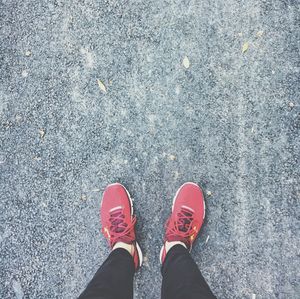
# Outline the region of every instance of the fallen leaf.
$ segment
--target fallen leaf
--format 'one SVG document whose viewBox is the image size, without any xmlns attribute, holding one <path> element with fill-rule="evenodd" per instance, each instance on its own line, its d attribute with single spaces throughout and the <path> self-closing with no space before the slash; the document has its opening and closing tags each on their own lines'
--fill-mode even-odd
<svg viewBox="0 0 300 299">
<path fill-rule="evenodd" d="M 87 200 L 87 196 L 84 194 L 82 194 L 80 199 L 83 201 L 86 201 Z"/>
<path fill-rule="evenodd" d="M 170 156 L 169 154 L 169 159 L 173 161 L 176 159 L 176 156 L 171 154 Z"/>
<path fill-rule="evenodd" d="M 289 107 L 292 108 L 296 105 L 292 102 L 289 102 Z"/>
<path fill-rule="evenodd" d="M 25 53 L 25 54 L 27 57 L 31 56 L 31 51 L 29 50 L 28 49 Z"/>
<path fill-rule="evenodd" d="M 256 35 L 258 37 L 262 37 L 262 36 L 264 32 L 261 30 L 257 32 Z"/>
<path fill-rule="evenodd" d="M 22 77 L 27 77 L 28 75 L 28 71 L 27 70 L 23 70 L 22 73 Z"/>
<path fill-rule="evenodd" d="M 98 79 L 97 78 L 97 82 L 100 89 L 102 91 L 105 93 L 107 92 L 106 88 L 102 81 Z"/>
<path fill-rule="evenodd" d="M 43 139 L 45 135 L 45 133 L 46 133 L 44 129 L 39 129 L 40 138 Z"/>
<path fill-rule="evenodd" d="M 244 53 L 248 50 L 249 46 L 249 42 L 245 42 L 242 47 L 242 53 Z"/>
<path fill-rule="evenodd" d="M 187 70 L 190 66 L 190 62 L 187 56 L 186 55 L 183 59 L 182 64 Z"/>
</svg>

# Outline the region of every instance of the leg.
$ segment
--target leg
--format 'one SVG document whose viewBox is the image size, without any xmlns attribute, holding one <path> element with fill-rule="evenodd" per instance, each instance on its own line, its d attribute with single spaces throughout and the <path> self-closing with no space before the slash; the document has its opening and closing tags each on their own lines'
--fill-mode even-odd
<svg viewBox="0 0 300 299">
<path fill-rule="evenodd" d="M 196 264 L 188 252 L 192 247 L 193 243 L 198 235 L 202 226 L 205 215 L 205 206 L 203 193 L 200 187 L 194 183 L 186 183 L 180 187 L 175 196 L 173 203 L 171 214 L 166 224 L 165 241 L 161 251 L 160 258 L 162 265 L 162 273 L 163 277 L 162 290 L 162 299 L 211 299 L 215 298 L 206 282 Z"/>
<path fill-rule="evenodd" d="M 84 292 L 80 295 L 79 299 L 133 299 L 133 279 L 135 271 L 134 263 L 132 257 L 127 250 L 120 248 L 117 249 L 112 251 L 109 256 L 96 273 L 91 281 L 88 285 Z"/>
<path fill-rule="evenodd" d="M 123 185 L 116 183 L 107 186 L 103 194 L 100 211 L 101 217 L 102 231 L 105 237 L 108 241 L 112 251 L 108 258 L 99 269 L 87 287 L 85 291 L 81 294 L 80 299 L 133 299 L 133 280 L 134 272 L 142 265 L 142 252 L 136 240 L 135 229 L 136 218 L 133 214 L 133 210 L 132 201 L 128 192 Z"/>
<path fill-rule="evenodd" d="M 212 293 L 208 285 L 204 279 L 201 273 L 196 264 L 190 255 L 189 251 L 185 247 L 181 245 L 174 245 L 169 251 L 162 266 L 162 274 L 163 278 L 162 287 L 162 299 L 187 299 L 185 298 L 193 299 L 214 299 L 216 298 Z"/>
</svg>

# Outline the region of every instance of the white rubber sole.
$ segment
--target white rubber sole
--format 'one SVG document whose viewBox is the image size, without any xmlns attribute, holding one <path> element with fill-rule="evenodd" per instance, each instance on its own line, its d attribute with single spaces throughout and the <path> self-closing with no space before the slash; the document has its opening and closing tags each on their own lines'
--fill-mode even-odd
<svg viewBox="0 0 300 299">
<path fill-rule="evenodd" d="M 139 259 L 139 267 L 141 267 L 143 262 L 143 255 L 140 247 L 137 241 L 136 244 L 136 248 L 138 253 Z"/>
<path fill-rule="evenodd" d="M 172 212 L 173 212 L 176 199 L 179 193 L 183 187 L 187 184 L 191 184 L 196 186 L 199 187 L 198 185 L 192 182 L 187 182 L 183 184 L 177 191 L 173 199 L 172 208 Z M 160 251 L 160 256 L 159 254 L 160 262 L 161 264 L 162 262 L 162 258 L 163 250 L 165 245 L 163 245 Z M 205 200 L 203 200 L 204 208 L 203 221 L 205 217 L 206 204 L 205 206 Z M 191 245 L 190 251 L 191 253 L 192 247 Z M 204 198 L 204 195 L 203 196 Z"/>
<path fill-rule="evenodd" d="M 131 208 L 131 216 L 132 218 L 134 213 L 133 204 L 133 200 L 130 195 L 130 194 L 124 185 L 123 185 L 119 183 L 112 183 L 114 184 L 110 184 L 106 187 L 117 185 L 121 185 L 125 190 L 128 196 L 130 202 Z M 143 256 L 142 251 L 137 241 L 136 244 L 136 248 L 138 253 L 139 259 L 139 267 L 141 267 L 143 262 Z M 102 205 L 102 200 L 101 202 L 101 207 Z"/>
<path fill-rule="evenodd" d="M 165 245 L 163 245 L 160 251 L 159 259 L 161 264 L 162 264 L 162 260 L 163 250 Z"/>
</svg>

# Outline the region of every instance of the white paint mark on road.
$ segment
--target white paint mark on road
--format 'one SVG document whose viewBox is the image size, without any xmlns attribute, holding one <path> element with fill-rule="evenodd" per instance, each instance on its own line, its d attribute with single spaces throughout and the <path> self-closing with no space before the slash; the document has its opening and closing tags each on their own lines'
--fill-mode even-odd
<svg viewBox="0 0 300 299">
<path fill-rule="evenodd" d="M 21 285 L 20 282 L 13 279 L 12 282 L 12 287 L 15 293 L 17 299 L 22 299 L 24 297 L 24 293 Z"/>
<path fill-rule="evenodd" d="M 81 53 L 84 57 L 86 61 L 85 66 L 88 68 L 93 68 L 94 64 L 94 56 L 90 49 L 86 48 L 81 48 L 80 51 Z"/>
</svg>

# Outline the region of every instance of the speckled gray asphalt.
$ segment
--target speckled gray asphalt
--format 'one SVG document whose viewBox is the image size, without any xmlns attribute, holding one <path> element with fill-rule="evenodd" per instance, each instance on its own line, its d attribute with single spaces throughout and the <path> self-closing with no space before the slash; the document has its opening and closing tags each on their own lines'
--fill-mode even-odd
<svg viewBox="0 0 300 299">
<path fill-rule="evenodd" d="M 300 135 L 299 130 L 299 2 L 294 0 L 234 0 L 196 1 L 176 0 L 164 1 L 142 0 L 136 1 L 0 0 L 0 196 L 0 298 L 77 298 L 109 253 L 106 241 L 100 233 L 99 206 L 102 193 L 107 184 L 119 181 L 125 185 L 135 200 L 135 208 L 138 219 L 137 235 L 145 256 L 144 265 L 135 278 L 135 298 L 159 298 L 161 283 L 159 253 L 163 238 L 163 226 L 170 212 L 172 199 L 178 187 L 186 181 L 194 181 L 202 186 L 206 196 L 207 214 L 206 221 L 192 253 L 204 276 L 218 298 L 299 299 L 299 190 Z"/>
</svg>

